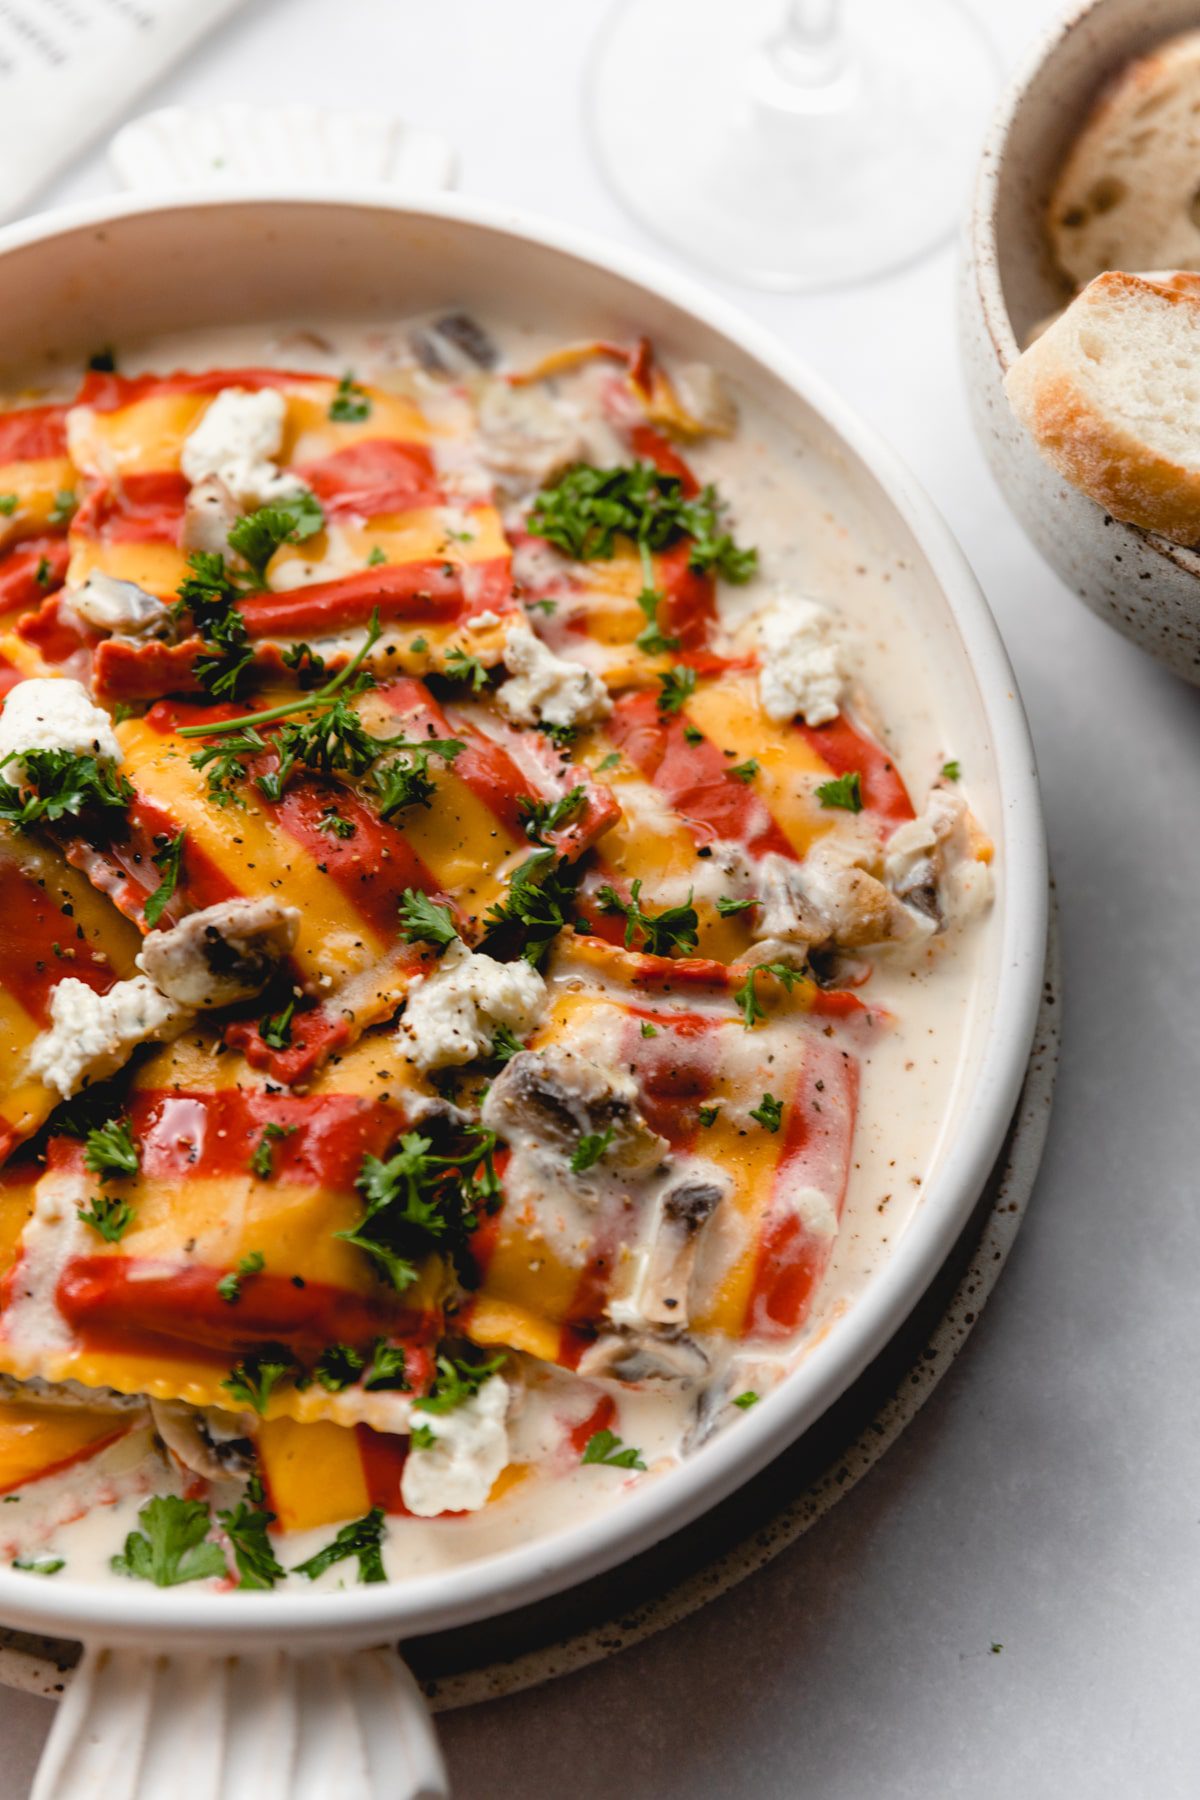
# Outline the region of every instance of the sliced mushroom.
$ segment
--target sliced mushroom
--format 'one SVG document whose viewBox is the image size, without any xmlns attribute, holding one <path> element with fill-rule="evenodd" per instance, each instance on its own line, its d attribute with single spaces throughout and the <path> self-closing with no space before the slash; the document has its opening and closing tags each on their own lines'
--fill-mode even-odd
<svg viewBox="0 0 1200 1800">
<path fill-rule="evenodd" d="M 655 1381 L 701 1381 L 708 1372 L 710 1365 L 708 1355 L 697 1341 L 682 1331 L 643 1332 L 623 1330 L 602 1334 L 584 1353 L 578 1365 L 579 1374 L 589 1379 L 606 1378 L 628 1383 Z"/>
<path fill-rule="evenodd" d="M 69 603 L 80 618 L 96 629 L 115 635 L 134 638 L 169 637 L 174 633 L 170 609 L 159 598 L 132 582 L 116 579 L 96 569 L 80 588 L 69 591 Z"/>
<path fill-rule="evenodd" d="M 577 415 L 542 386 L 513 387 L 501 380 L 486 382 L 478 397 L 477 412 L 484 461 L 503 489 L 513 495 L 542 488 L 555 480 L 574 464 L 589 457 L 589 440 Z"/>
<path fill-rule="evenodd" d="M 294 945 L 300 921 L 300 911 L 267 898 L 226 900 L 194 913 L 170 930 L 148 934 L 137 960 L 139 966 L 161 992 L 179 1004 L 206 1010 L 223 1007 L 258 994 Z"/>
<path fill-rule="evenodd" d="M 628 1293 L 610 1304 L 609 1315 L 616 1325 L 636 1329 L 655 1326 L 682 1327 L 689 1322 L 689 1289 L 701 1231 L 725 1197 L 725 1187 L 717 1182 L 692 1178 L 678 1183 L 663 1195 L 648 1236 L 648 1246 L 639 1262 L 636 1280 Z"/>
<path fill-rule="evenodd" d="M 967 916 L 988 902 L 991 892 L 991 875 L 985 859 L 987 843 L 962 797 L 946 788 L 934 787 L 921 815 L 897 828 L 888 843 L 885 869 L 889 887 L 910 916 L 943 931 L 951 919 Z"/>
<path fill-rule="evenodd" d="M 457 311 L 443 315 L 424 328 L 414 331 L 410 341 L 418 361 L 429 373 L 445 375 L 460 374 L 472 368 L 490 370 L 499 362 L 499 352 L 494 342 L 481 325 L 468 313 Z"/>
<path fill-rule="evenodd" d="M 251 1474 L 257 1464 L 254 1442 L 240 1426 L 237 1416 L 194 1407 L 177 1400 L 167 1401 L 151 1399 L 150 1409 L 156 1429 L 163 1442 L 185 1467 L 208 1480 L 226 1480 Z"/>
<path fill-rule="evenodd" d="M 518 1149 L 547 1153 L 567 1166 L 582 1137 L 614 1133 L 602 1166 L 628 1174 L 656 1166 L 669 1146 L 650 1128 L 639 1110 L 636 1084 L 629 1076 L 605 1068 L 557 1043 L 536 1051 L 522 1051 L 513 1057 L 492 1084 L 482 1107 L 483 1123 Z"/>
<path fill-rule="evenodd" d="M 180 546 L 188 553 L 206 552 L 223 554 L 228 550 L 228 533 L 242 515 L 236 499 L 219 475 L 210 475 L 192 487 L 187 496 Z"/>
</svg>

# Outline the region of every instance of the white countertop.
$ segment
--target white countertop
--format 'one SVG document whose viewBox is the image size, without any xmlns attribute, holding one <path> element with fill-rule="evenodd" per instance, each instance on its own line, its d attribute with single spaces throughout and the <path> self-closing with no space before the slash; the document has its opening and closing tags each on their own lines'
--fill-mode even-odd
<svg viewBox="0 0 1200 1800">
<path fill-rule="evenodd" d="M 956 530 L 990 598 L 1015 663 L 1037 742 L 1062 913 L 1067 999 L 1066 1048 L 1048 1151 L 1029 1217 L 989 1309 L 952 1373 L 879 1467 L 810 1534 L 754 1578 L 678 1627 L 593 1669 L 516 1698 L 444 1717 L 441 1729 L 459 1800 L 755 1795 L 757 1800 L 902 1800 L 968 1794 L 975 1800 L 1194 1796 L 1200 1784 L 1200 1179 L 1200 953 L 1196 925 L 1200 875 L 1200 691 L 1186 688 L 1092 618 L 1043 565 L 1007 512 L 971 435 L 954 345 L 955 253 L 949 248 L 902 275 L 848 291 L 796 300 L 725 290 L 817 367 L 908 459 Z M 653 248 L 604 191 L 580 129 L 579 74 L 606 0 L 250 0 L 247 10 L 156 92 L 154 100 L 291 99 L 388 109 L 451 134 L 463 152 L 462 185 Z M 52 1710 L 48 1702 L 0 1691 L 6 1796 L 26 1793 Z M 1056 8 L 1047 0 L 975 1 L 1009 66 Z M 98 155 L 53 190 L 55 201 L 99 192 L 111 184 Z"/>
</svg>

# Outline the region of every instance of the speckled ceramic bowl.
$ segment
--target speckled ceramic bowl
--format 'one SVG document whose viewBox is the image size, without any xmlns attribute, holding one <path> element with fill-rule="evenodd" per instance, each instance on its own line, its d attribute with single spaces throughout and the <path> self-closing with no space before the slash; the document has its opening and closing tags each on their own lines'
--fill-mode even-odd
<svg viewBox="0 0 1200 1800">
<path fill-rule="evenodd" d="M 975 423 L 994 474 L 1019 521 L 1058 574 L 1098 615 L 1187 680 L 1200 685 L 1200 555 L 1136 527 L 1120 523 L 1071 485 L 1042 458 L 1009 406 L 1002 382 L 1033 326 L 1069 300 L 1069 291 L 1055 271 L 1043 226 L 1048 197 L 1065 153 L 1100 88 L 1130 60 L 1176 32 L 1200 26 L 1200 0 L 1084 0 L 1040 41 L 1000 107 L 984 150 L 970 227 L 961 312 L 964 361 Z"/>
</svg>

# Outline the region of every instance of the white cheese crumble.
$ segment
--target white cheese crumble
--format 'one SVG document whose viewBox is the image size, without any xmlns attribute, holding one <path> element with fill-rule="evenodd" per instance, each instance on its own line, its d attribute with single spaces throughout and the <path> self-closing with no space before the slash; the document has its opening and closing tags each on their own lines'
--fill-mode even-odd
<svg viewBox="0 0 1200 1800">
<path fill-rule="evenodd" d="M 759 677 L 760 696 L 764 710 L 773 721 L 783 723 L 799 715 L 812 727 L 836 718 L 845 677 L 839 646 L 831 639 L 832 616 L 818 604 L 787 589 L 780 589 L 772 603 L 757 618 L 757 633 L 762 665 Z"/>
<path fill-rule="evenodd" d="M 436 972 L 413 982 L 401 1023 L 401 1038 L 411 1058 L 422 1070 L 465 1063 L 490 1052 L 496 1030 L 503 1025 L 523 1037 L 538 1023 L 547 1001 L 546 987 L 541 975 L 526 962 L 501 963 L 484 953 L 469 951 L 458 939 L 448 945 Z"/>
<path fill-rule="evenodd" d="M 410 1448 L 401 1477 L 401 1496 L 410 1513 L 429 1518 L 448 1511 L 476 1511 L 486 1503 L 492 1487 L 510 1457 L 506 1421 L 509 1398 L 508 1385 L 500 1375 L 492 1375 L 476 1394 L 447 1413 L 436 1414 L 415 1408 L 413 1417 L 433 1435 L 434 1441 L 428 1448 Z"/>
<path fill-rule="evenodd" d="M 607 718 L 613 706 L 602 680 L 582 665 L 554 654 L 524 623 L 511 623 L 507 629 L 504 659 L 511 677 L 498 688 L 496 698 L 501 708 L 513 722 L 534 725 L 542 723 L 569 728 Z"/>
<path fill-rule="evenodd" d="M 305 484 L 295 475 L 279 470 L 275 461 L 282 448 L 286 406 L 282 393 L 270 387 L 256 391 L 229 387 L 219 392 L 183 444 L 179 465 L 190 484 L 198 484 L 217 476 L 243 507 L 256 508 L 305 492 Z"/>
<path fill-rule="evenodd" d="M 67 1099 L 86 1083 L 102 1080 L 122 1067 L 135 1047 L 144 1042 L 165 1041 L 188 1027 L 194 1012 L 168 999 L 144 975 L 115 984 L 106 994 L 99 994 L 77 978 L 69 977 L 56 984 L 50 999 L 51 1026 L 42 1031 L 29 1049 L 28 1073 L 40 1078 Z"/>
<path fill-rule="evenodd" d="M 108 713 L 94 704 L 82 684 L 70 678 L 38 678 L 25 679 L 10 691 L 0 715 L 0 761 L 33 750 L 59 750 L 81 755 L 91 754 L 118 762 L 122 753 Z M 6 762 L 2 777 L 11 782 L 16 768 L 20 779 L 20 763 Z"/>
</svg>

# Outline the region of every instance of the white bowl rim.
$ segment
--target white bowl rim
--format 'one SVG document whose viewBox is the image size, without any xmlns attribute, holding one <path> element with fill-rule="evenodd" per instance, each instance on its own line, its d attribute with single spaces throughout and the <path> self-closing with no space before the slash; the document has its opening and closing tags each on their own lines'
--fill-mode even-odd
<svg viewBox="0 0 1200 1800">
<path fill-rule="evenodd" d="M 0 1614 L 7 1623 L 96 1643 L 137 1643 L 208 1648 L 362 1644 L 466 1624 L 538 1600 L 627 1560 L 696 1518 L 756 1473 L 813 1423 L 885 1346 L 953 1247 L 993 1166 L 1014 1111 L 1030 1051 L 1043 974 L 1048 898 L 1046 849 L 1033 746 L 1012 669 L 993 617 L 966 559 L 939 513 L 901 461 L 845 403 L 767 330 L 654 259 L 566 225 L 477 198 L 287 184 L 242 192 L 198 191 L 178 200 L 162 196 L 108 197 L 67 207 L 0 229 L 0 256 L 79 229 L 136 215 L 288 204 L 389 211 L 505 232 L 599 268 L 664 299 L 729 339 L 811 407 L 848 445 L 905 521 L 948 605 L 979 686 L 1002 803 L 1004 919 L 1000 980 L 976 1077 L 956 1131 L 912 1221 L 866 1291 L 780 1388 L 676 1470 L 630 1494 L 608 1511 L 539 1541 L 452 1569 L 332 1593 L 204 1594 L 67 1581 L 44 1584 L 0 1568 Z"/>
</svg>

